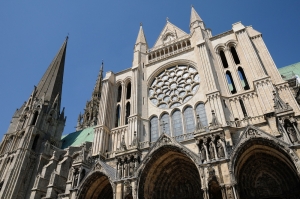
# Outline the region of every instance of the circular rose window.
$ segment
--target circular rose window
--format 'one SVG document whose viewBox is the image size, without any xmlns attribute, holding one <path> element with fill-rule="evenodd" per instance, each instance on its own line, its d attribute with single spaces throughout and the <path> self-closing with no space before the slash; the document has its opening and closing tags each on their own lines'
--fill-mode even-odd
<svg viewBox="0 0 300 199">
<path fill-rule="evenodd" d="M 196 69 L 191 66 L 180 65 L 172 67 L 166 69 L 155 78 L 149 88 L 149 96 L 152 103 L 156 106 L 160 108 L 173 108 L 179 106 L 183 104 L 193 97 L 193 96 L 197 91 L 199 87 L 200 80 L 199 75 Z"/>
</svg>

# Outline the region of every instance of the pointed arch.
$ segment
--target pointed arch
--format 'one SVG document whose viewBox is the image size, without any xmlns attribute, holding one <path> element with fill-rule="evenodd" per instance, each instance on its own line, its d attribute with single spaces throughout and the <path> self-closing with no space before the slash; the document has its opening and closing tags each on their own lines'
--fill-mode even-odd
<svg viewBox="0 0 300 199">
<path fill-rule="evenodd" d="M 94 198 L 98 198 L 113 199 L 113 188 L 112 183 L 109 177 L 102 172 L 98 171 L 92 171 L 84 180 L 84 181 L 80 183 L 77 193 L 78 193 L 76 199 Z"/>
<path fill-rule="evenodd" d="M 143 198 L 147 199 L 152 198 L 176 199 L 187 198 L 202 198 L 203 192 L 201 189 L 201 184 L 199 171 L 197 167 L 197 164 L 193 158 L 191 158 L 189 152 L 179 147 L 174 145 L 173 142 L 165 145 L 161 145 L 148 153 L 145 158 L 137 172 L 139 177 L 138 180 L 138 198 Z M 165 137 L 164 140 L 173 139 L 171 138 Z M 181 190 L 180 192 L 177 190 Z"/>
<path fill-rule="evenodd" d="M 130 99 L 131 97 L 131 83 L 130 81 L 127 85 L 127 88 L 126 99 Z"/>
<path fill-rule="evenodd" d="M 121 109 L 120 105 L 117 105 L 116 111 L 115 122 L 115 127 L 121 126 L 120 125 L 121 113 Z"/>
<path fill-rule="evenodd" d="M 297 170 L 296 163 L 290 155 L 288 151 L 290 151 L 289 147 L 285 147 L 283 143 L 281 145 L 275 142 L 276 138 L 268 137 L 264 132 L 259 132 L 262 137 L 252 137 L 239 143 L 232 154 L 229 168 L 233 174 L 232 178 L 236 181 L 239 186 L 240 198 L 297 198 L 300 192 L 298 188 L 300 186 L 299 171 Z"/>
<path fill-rule="evenodd" d="M 120 85 L 118 86 L 117 95 L 117 102 L 120 102 L 121 101 L 122 93 L 122 85 Z"/>
<path fill-rule="evenodd" d="M 231 94 L 235 94 L 237 92 L 236 89 L 232 76 L 230 72 L 231 71 L 226 71 L 226 77 L 228 85 L 229 91 L 230 89 Z"/>
<path fill-rule="evenodd" d="M 130 102 L 127 102 L 126 105 L 126 111 L 125 120 L 125 124 L 128 124 L 128 118 L 130 115 L 130 110 L 131 106 L 130 108 Z"/>
<path fill-rule="evenodd" d="M 225 54 L 223 50 L 221 50 L 220 49 L 219 54 L 221 58 L 222 63 L 224 68 L 228 68 L 228 64 Z"/>
<path fill-rule="evenodd" d="M 236 65 L 240 64 L 240 61 L 238 55 L 234 46 L 232 46 L 230 47 L 230 51 L 231 53 L 233 58 Z"/>
<path fill-rule="evenodd" d="M 242 67 L 238 67 L 238 72 L 241 83 L 244 89 L 245 90 L 249 90 L 250 88 L 250 86 L 249 85 L 243 69 Z"/>
</svg>

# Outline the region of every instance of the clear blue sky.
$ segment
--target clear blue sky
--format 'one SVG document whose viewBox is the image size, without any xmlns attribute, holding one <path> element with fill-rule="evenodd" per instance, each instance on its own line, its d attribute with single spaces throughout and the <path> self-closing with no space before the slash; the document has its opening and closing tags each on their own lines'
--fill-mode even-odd
<svg viewBox="0 0 300 199">
<path fill-rule="evenodd" d="M 246 1 L 236 0 L 219 1 L 209 0 L 187 0 L 181 1 L 177 0 L 147 1 L 137 0 L 85 1 L 63 1 L 59 0 L 43 1 L 0 1 L 0 86 L 1 96 L 0 133 L 1 137 L 6 132 L 13 114 L 31 94 L 34 85 L 36 85 L 60 47 L 69 32 L 69 40 L 67 51 L 62 98 L 62 106 L 66 107 L 67 120 L 64 134 L 73 132 L 76 125 L 78 115 L 85 107 L 86 101 L 90 99 L 102 59 L 105 63 L 105 72 L 110 70 L 116 72 L 131 67 L 133 48 L 138 32 L 140 22 L 143 23 L 144 30 L 149 46 L 152 47 L 159 34 L 166 22 L 166 16 L 175 25 L 189 33 L 189 24 L 191 5 L 193 5 L 205 23 L 207 27 L 211 28 L 214 35 L 230 30 L 233 23 L 240 21 L 245 25 L 251 25 L 262 34 L 265 42 L 277 66 L 280 67 L 295 63 L 300 61 L 299 43 L 300 29 L 300 0 L 285 1 L 281 0 L 251 0 Z"/>
</svg>

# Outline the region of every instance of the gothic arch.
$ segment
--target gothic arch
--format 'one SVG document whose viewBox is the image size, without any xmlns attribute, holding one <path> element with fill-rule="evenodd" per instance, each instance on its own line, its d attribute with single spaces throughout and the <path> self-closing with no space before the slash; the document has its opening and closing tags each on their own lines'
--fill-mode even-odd
<svg viewBox="0 0 300 199">
<path fill-rule="evenodd" d="M 229 166 L 230 172 L 232 175 L 233 182 L 237 183 L 239 193 L 241 198 L 247 198 L 251 199 L 258 198 L 292 198 L 300 193 L 298 189 L 300 182 L 299 173 L 297 163 L 298 159 L 296 155 L 280 141 L 275 142 L 275 140 L 271 135 L 268 139 L 263 132 L 259 132 L 264 136 L 254 136 L 241 143 L 233 152 L 231 158 L 231 162 Z"/>
<path fill-rule="evenodd" d="M 198 166 L 199 162 L 198 157 L 186 148 L 164 133 L 155 144 L 151 148 L 149 152 L 144 159 L 137 171 L 138 180 L 137 184 L 138 198 L 142 199 L 155 198 L 173 199 L 186 198 L 202 198 L 201 184 L 200 177 L 200 172 Z"/>
<path fill-rule="evenodd" d="M 89 173 L 83 180 L 79 186 L 77 193 L 77 199 L 83 199 L 87 198 L 94 199 L 102 198 L 109 199 L 113 199 L 114 191 L 114 185 L 106 174 L 98 170 Z"/>
</svg>

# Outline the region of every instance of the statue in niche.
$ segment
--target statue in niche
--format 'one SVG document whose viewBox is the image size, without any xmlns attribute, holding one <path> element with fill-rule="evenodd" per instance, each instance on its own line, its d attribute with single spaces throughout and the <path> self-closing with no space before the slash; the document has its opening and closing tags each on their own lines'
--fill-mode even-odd
<svg viewBox="0 0 300 199">
<path fill-rule="evenodd" d="M 127 177 L 128 175 L 128 165 L 126 161 L 124 164 L 124 177 Z"/>
<path fill-rule="evenodd" d="M 219 158 L 224 158 L 225 157 L 224 148 L 220 140 L 218 140 L 217 143 L 217 153 Z"/>
<path fill-rule="evenodd" d="M 119 178 L 122 178 L 123 169 L 122 168 L 122 163 L 119 163 Z"/>
<path fill-rule="evenodd" d="M 298 140 L 296 132 L 293 126 L 289 123 L 287 123 L 287 127 L 286 130 L 287 128 L 287 133 L 288 133 L 292 143 L 299 141 Z"/>
<path fill-rule="evenodd" d="M 205 144 L 201 144 L 200 149 L 200 154 L 202 162 L 206 160 L 206 153 L 204 145 Z"/>
<path fill-rule="evenodd" d="M 214 147 L 212 142 L 210 142 L 209 147 L 209 152 L 210 158 L 211 160 L 215 159 Z"/>
<path fill-rule="evenodd" d="M 129 164 L 130 168 L 130 173 L 129 173 L 131 177 L 133 175 L 135 164 L 133 160 L 131 160 Z"/>
<path fill-rule="evenodd" d="M 77 168 L 74 173 L 74 182 L 73 187 L 76 187 L 78 183 L 79 172 Z"/>
</svg>

